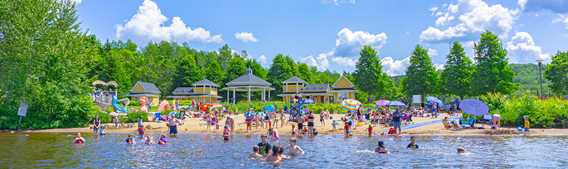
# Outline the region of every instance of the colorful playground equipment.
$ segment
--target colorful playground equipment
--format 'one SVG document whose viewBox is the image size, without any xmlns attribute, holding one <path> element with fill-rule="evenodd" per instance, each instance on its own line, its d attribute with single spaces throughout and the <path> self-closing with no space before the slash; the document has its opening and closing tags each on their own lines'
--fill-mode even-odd
<svg viewBox="0 0 568 169">
<path fill-rule="evenodd" d="M 122 113 L 128 113 L 128 108 L 127 110 L 126 105 L 128 105 L 128 99 L 126 99 L 118 100 L 118 98 L 115 94 L 112 98 L 112 105 L 115 111 L 115 112 Z M 120 105 L 120 101 L 121 102 L 125 105 L 124 107 Z"/>
</svg>

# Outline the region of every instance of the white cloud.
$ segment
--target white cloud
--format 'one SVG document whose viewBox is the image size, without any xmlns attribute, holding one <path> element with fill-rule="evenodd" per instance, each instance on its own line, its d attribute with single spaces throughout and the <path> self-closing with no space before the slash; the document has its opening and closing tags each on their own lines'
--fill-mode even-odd
<svg viewBox="0 0 568 169">
<path fill-rule="evenodd" d="M 470 40 L 486 30 L 494 31 L 502 36 L 506 35 L 512 28 L 514 22 L 518 16 L 520 10 L 516 9 L 512 10 L 505 7 L 500 4 L 489 5 L 482 0 L 460 0 L 455 4 L 450 4 L 442 8 L 438 9 L 435 15 L 436 17 L 435 26 L 430 26 L 421 32 L 420 38 L 422 41 L 431 42 L 444 42 L 456 40 Z"/>
<path fill-rule="evenodd" d="M 559 17 L 552 22 L 559 23 L 565 24 L 564 25 L 565 29 L 567 29 L 568 31 L 568 14 L 564 15 L 565 14 L 559 14 Z"/>
<path fill-rule="evenodd" d="M 343 28 L 338 32 L 336 40 L 335 54 L 336 56 L 351 57 L 358 55 L 362 46 L 366 45 L 370 45 L 376 49 L 381 49 L 385 44 L 388 37 L 386 33 L 382 33 L 374 34 L 368 32 L 362 31 L 352 31 L 347 28 Z"/>
<path fill-rule="evenodd" d="M 201 27 L 193 28 L 190 27 L 185 24 L 180 17 L 173 17 L 171 25 L 165 25 L 166 21 L 168 21 L 168 17 L 164 16 L 156 3 L 150 0 L 145 0 L 139 8 L 136 14 L 128 21 L 122 25 L 118 25 L 116 31 L 116 36 L 119 38 L 129 38 L 142 41 L 142 42 L 153 41 L 155 42 L 160 41 L 166 41 L 183 42 L 190 41 L 206 43 L 222 43 L 223 41 L 221 35 L 213 35 L 207 30 Z"/>
<path fill-rule="evenodd" d="M 328 52 L 326 53 L 320 53 L 317 57 L 311 56 L 306 57 L 301 60 L 303 62 L 309 65 L 310 66 L 316 67 L 319 71 L 327 70 L 329 66 L 329 57 L 332 57 L 333 53 L 334 52 Z"/>
<path fill-rule="evenodd" d="M 336 57 L 332 58 L 332 61 L 340 65 L 348 66 L 349 67 L 355 67 L 358 61 L 357 59 L 348 57 Z"/>
<path fill-rule="evenodd" d="M 407 69 L 410 64 L 410 57 L 407 57 L 401 60 L 397 60 L 391 57 L 384 57 L 382 60 L 383 71 L 392 76 L 401 75 L 405 74 Z"/>
<path fill-rule="evenodd" d="M 259 41 L 257 39 L 252 33 L 248 32 L 238 32 L 234 34 L 235 38 L 243 42 L 255 42 Z"/>
<path fill-rule="evenodd" d="M 427 51 L 428 55 L 431 57 L 437 56 L 438 55 L 438 51 L 437 50 L 432 48 L 428 48 Z"/>
<path fill-rule="evenodd" d="M 57 0 L 57 2 L 62 3 L 71 2 L 75 4 L 76 6 L 80 4 L 82 1 L 83 0 Z"/>
<path fill-rule="evenodd" d="M 264 55 L 260 55 L 258 58 L 258 62 L 262 65 L 266 67 L 268 67 L 269 63 L 269 62 L 266 56 Z"/>
<path fill-rule="evenodd" d="M 545 61 L 550 60 L 550 55 L 544 52 L 540 46 L 536 45 L 532 37 L 529 33 L 525 32 L 517 32 L 506 45 L 507 50 L 509 55 L 509 59 L 511 63 L 534 63 L 537 59 L 541 59 Z"/>
<path fill-rule="evenodd" d="M 356 0 L 322 0 L 323 3 L 329 4 L 333 4 L 337 6 L 339 6 L 343 4 L 355 4 L 356 2 Z"/>
</svg>

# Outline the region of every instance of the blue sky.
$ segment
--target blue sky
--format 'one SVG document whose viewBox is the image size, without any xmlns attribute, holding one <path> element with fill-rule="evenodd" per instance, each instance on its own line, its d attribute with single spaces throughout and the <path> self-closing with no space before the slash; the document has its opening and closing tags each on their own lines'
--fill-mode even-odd
<svg viewBox="0 0 568 169">
<path fill-rule="evenodd" d="M 560 50 L 568 50 L 568 2 L 561 0 L 536 1 L 532 0 L 489 1 L 477 0 L 432 1 L 412 0 L 389 1 L 367 0 L 256 0 L 239 1 L 229 0 L 104 0 L 76 0 L 81 28 L 95 35 L 101 40 L 131 39 L 143 46 L 146 42 L 163 40 L 189 43 L 192 47 L 203 50 L 216 50 L 224 44 L 228 44 L 236 51 L 246 50 L 250 57 L 257 60 L 268 67 L 273 57 L 279 53 L 290 55 L 298 61 L 307 63 L 321 70 L 344 71 L 352 71 L 358 57 L 358 52 L 362 45 L 371 45 L 379 51 L 379 55 L 383 60 L 383 69 L 391 75 L 403 75 L 408 64 L 408 57 L 417 43 L 427 47 L 436 66 L 442 68 L 451 42 L 458 41 L 463 43 L 469 55 L 473 55 L 472 44 L 484 30 L 489 30 L 499 35 L 505 48 L 509 51 L 509 58 L 511 63 L 533 63 L 539 58 L 548 61 L 551 55 Z"/>
</svg>

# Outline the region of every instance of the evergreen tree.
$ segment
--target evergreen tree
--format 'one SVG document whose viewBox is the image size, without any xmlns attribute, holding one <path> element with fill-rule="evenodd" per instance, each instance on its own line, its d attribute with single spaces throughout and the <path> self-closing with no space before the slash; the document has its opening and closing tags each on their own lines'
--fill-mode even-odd
<svg viewBox="0 0 568 169">
<path fill-rule="evenodd" d="M 472 75 L 475 69 L 471 60 L 467 57 L 463 47 L 459 42 L 454 42 L 448 55 L 447 60 L 442 73 L 441 82 L 442 91 L 448 94 L 459 96 L 462 98 L 470 92 L 471 83 Z"/>
<path fill-rule="evenodd" d="M 563 51 L 565 52 L 559 52 L 555 55 L 552 57 L 552 61 L 547 67 L 545 73 L 546 79 L 547 79 L 552 82 L 551 83 L 550 87 L 554 93 L 552 94 L 561 96 L 568 95 L 568 51 Z"/>
<path fill-rule="evenodd" d="M 382 71 L 382 66 L 380 58 L 377 56 L 377 52 L 370 46 L 364 46 L 360 53 L 360 57 L 356 66 L 356 69 L 353 75 L 354 81 L 357 88 L 365 92 L 370 96 L 374 96 L 379 98 L 383 98 L 388 97 L 390 92 L 392 92 L 393 84 L 387 74 Z M 373 97 L 370 99 L 374 99 Z"/>
<path fill-rule="evenodd" d="M 475 45 L 476 61 L 477 61 L 476 70 L 473 76 L 472 87 L 474 94 L 481 95 L 491 92 L 498 92 L 504 94 L 508 94 L 514 91 L 518 87 L 513 82 L 514 73 L 508 63 L 506 50 L 502 46 L 500 41 L 497 36 L 487 30 L 486 32 L 482 34 L 479 42 Z"/>
<path fill-rule="evenodd" d="M 429 56 L 426 49 L 419 45 L 417 45 L 414 51 L 410 57 L 410 65 L 407 70 L 406 75 L 404 82 L 406 94 L 409 96 L 414 95 L 422 95 L 424 99 L 427 95 L 436 94 L 438 90 L 437 88 L 439 79 L 437 72 L 433 65 Z"/>
</svg>

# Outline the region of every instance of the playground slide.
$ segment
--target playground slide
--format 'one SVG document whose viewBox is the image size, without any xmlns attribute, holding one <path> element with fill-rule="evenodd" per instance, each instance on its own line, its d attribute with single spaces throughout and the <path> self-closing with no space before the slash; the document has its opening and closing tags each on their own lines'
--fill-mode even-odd
<svg viewBox="0 0 568 169">
<path fill-rule="evenodd" d="M 124 107 L 120 106 L 119 100 L 118 100 L 117 96 L 113 96 L 112 99 L 112 105 L 117 113 L 126 113 L 129 111 Z"/>
</svg>

